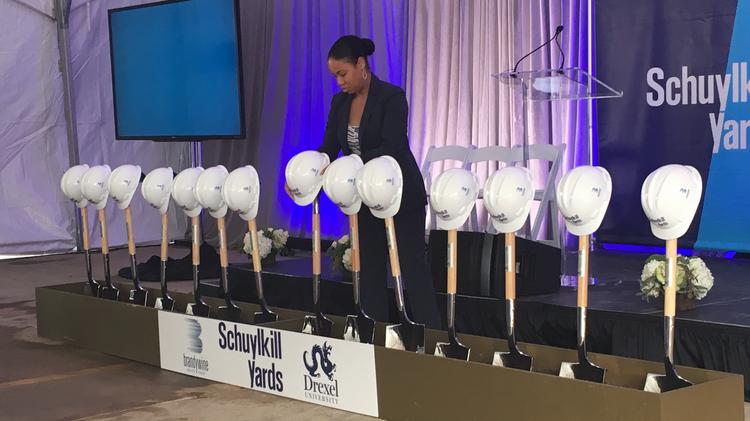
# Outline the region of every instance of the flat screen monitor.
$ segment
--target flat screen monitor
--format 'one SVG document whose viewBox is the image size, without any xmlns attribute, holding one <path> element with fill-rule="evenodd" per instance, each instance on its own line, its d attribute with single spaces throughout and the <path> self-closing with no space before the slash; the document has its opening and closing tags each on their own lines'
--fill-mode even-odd
<svg viewBox="0 0 750 421">
<path fill-rule="evenodd" d="M 238 5 L 236 0 L 178 0 L 153 3 L 109 10 L 109 27 L 116 138 L 126 140 L 144 139 L 185 141 L 190 140 L 244 138 L 241 54 L 239 30 Z"/>
</svg>

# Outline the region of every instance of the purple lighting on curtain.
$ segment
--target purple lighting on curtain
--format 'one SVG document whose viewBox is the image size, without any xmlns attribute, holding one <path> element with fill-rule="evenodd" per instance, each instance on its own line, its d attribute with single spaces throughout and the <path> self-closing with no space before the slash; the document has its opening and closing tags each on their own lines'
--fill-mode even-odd
<svg viewBox="0 0 750 421">
<path fill-rule="evenodd" d="M 259 144 L 259 171 L 264 175 L 264 185 L 275 185 L 275 189 L 262 189 L 261 205 L 269 226 L 288 228 L 291 236 L 309 237 L 311 232 L 311 208 L 296 206 L 284 191 L 286 163 L 296 154 L 304 150 L 317 149 L 321 144 L 332 97 L 340 91 L 327 67 L 327 54 L 331 45 L 342 35 L 352 34 L 372 39 L 377 47 L 370 61 L 371 68 L 380 78 L 400 86 L 404 79 L 405 12 L 405 2 L 375 1 L 311 1 L 275 2 L 272 41 Z M 348 232 L 348 225 L 342 212 L 321 192 L 320 204 L 322 233 L 324 237 L 340 236 Z"/>
</svg>

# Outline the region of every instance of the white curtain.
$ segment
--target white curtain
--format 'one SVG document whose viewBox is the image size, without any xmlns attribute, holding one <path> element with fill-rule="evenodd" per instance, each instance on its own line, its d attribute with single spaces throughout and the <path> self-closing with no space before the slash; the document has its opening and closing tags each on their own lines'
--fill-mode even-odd
<svg viewBox="0 0 750 421">
<path fill-rule="evenodd" d="M 566 57 L 566 66 L 586 67 L 586 0 L 545 1 L 505 0 L 409 0 L 409 34 L 406 58 L 407 62 L 406 86 L 411 110 L 410 135 L 412 149 L 418 161 L 423 161 L 430 146 L 456 145 L 482 147 L 495 145 L 514 146 L 523 144 L 522 104 L 520 91 L 493 78 L 492 74 L 511 69 L 519 58 L 551 37 L 559 24 L 565 25 L 561 43 Z M 586 132 L 580 121 L 587 111 L 583 105 L 572 102 L 534 103 L 530 111 L 530 144 L 568 144 L 563 170 L 581 161 L 580 145 L 586 145 Z M 559 65 L 561 55 L 553 44 L 528 58 L 519 66 L 519 70 L 550 68 Z M 547 164 L 531 161 L 530 165 L 537 188 L 542 188 L 547 178 Z M 480 163 L 473 169 L 482 182 L 498 167 L 496 163 Z M 455 165 L 455 161 L 433 164 L 433 176 Z M 481 201 L 477 201 L 482 221 L 486 220 Z"/>
<path fill-rule="evenodd" d="M 59 177 L 68 165 L 68 155 L 61 80 L 59 76 L 57 39 L 51 1 L 13 0 L 1 0 L 0 5 L 0 88 L 0 197 L 0 254 L 17 254 L 74 248 L 73 205 L 69 204 L 59 191 Z"/>
</svg>

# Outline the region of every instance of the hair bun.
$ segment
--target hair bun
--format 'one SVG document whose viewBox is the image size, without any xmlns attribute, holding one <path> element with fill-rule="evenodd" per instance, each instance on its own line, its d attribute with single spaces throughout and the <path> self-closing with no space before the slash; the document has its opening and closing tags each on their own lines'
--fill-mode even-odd
<svg viewBox="0 0 750 421">
<path fill-rule="evenodd" d="M 363 55 L 368 56 L 372 55 L 374 53 L 375 49 L 375 45 L 373 41 L 367 38 L 360 38 L 361 43 L 362 47 L 362 51 Z"/>
</svg>

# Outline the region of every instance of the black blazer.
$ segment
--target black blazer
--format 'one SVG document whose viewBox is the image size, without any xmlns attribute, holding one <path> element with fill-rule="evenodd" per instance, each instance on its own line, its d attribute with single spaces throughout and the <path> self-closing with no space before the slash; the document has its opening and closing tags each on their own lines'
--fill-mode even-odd
<svg viewBox="0 0 750 421">
<path fill-rule="evenodd" d="M 373 75 L 360 123 L 359 138 L 362 160 L 366 163 L 371 159 L 384 155 L 388 155 L 396 159 L 401 168 L 403 176 L 403 191 L 401 209 L 411 209 L 427 205 L 424 183 L 417 163 L 409 147 L 407 134 L 408 114 L 408 106 L 405 93 L 401 88 L 383 81 Z M 319 151 L 328 154 L 333 163 L 341 150 L 345 156 L 351 154 L 347 141 L 347 128 L 353 95 L 341 92 L 333 96 L 325 131 L 323 143 Z"/>
</svg>

